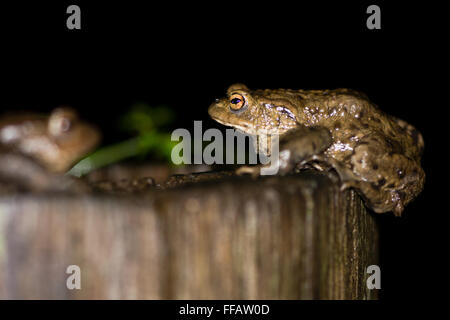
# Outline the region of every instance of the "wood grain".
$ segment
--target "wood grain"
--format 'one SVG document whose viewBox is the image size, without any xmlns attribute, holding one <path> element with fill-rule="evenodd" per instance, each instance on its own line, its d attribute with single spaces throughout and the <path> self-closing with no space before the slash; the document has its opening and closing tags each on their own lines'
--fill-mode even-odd
<svg viewBox="0 0 450 320">
<path fill-rule="evenodd" d="M 366 211 L 360 198 L 352 191 L 340 192 L 336 183 L 323 174 L 310 172 L 294 176 L 261 178 L 257 180 L 246 177 L 226 177 L 213 181 L 206 179 L 161 190 L 153 190 L 141 195 L 61 194 L 19 195 L 0 198 L 0 298 L 7 299 L 268 299 L 376 299 L 376 290 L 368 290 L 366 286 L 366 267 L 378 263 L 378 234 L 375 217 Z M 66 267 L 77 264 L 81 269 L 81 290 L 68 290 L 66 286 Z"/>
</svg>

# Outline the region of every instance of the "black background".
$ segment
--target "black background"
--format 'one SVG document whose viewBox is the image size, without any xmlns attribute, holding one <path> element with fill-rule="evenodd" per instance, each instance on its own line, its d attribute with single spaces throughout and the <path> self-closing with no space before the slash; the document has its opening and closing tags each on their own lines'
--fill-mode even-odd
<svg viewBox="0 0 450 320">
<path fill-rule="evenodd" d="M 437 189 L 436 180 L 441 171 L 433 158 L 440 129 L 435 120 L 438 114 L 429 110 L 437 107 L 427 86 L 437 71 L 433 64 L 434 28 L 429 22 L 440 8 L 422 5 L 418 7 L 407 3 L 363 2 L 359 3 L 308 1 L 265 3 L 261 2 L 165 2 L 158 4 L 154 2 L 89 2 L 85 1 L 38 3 L 29 1 L 1 6 L 1 90 L 0 111 L 29 109 L 47 111 L 64 103 L 79 110 L 82 116 L 101 127 L 107 144 L 121 138 L 115 130 L 115 120 L 135 102 L 145 102 L 151 105 L 167 105 L 177 111 L 177 127 L 193 128 L 193 120 L 203 120 L 206 126 L 218 126 L 208 118 L 207 108 L 214 99 L 223 96 L 227 87 L 232 83 L 241 82 L 252 88 L 282 88 L 325 89 L 347 87 L 363 91 L 383 110 L 409 122 L 422 132 L 426 145 L 423 163 L 427 176 L 425 191 L 407 207 L 401 219 L 389 214 L 379 216 L 381 231 L 381 260 L 382 282 L 381 298 L 389 300 L 433 297 L 429 284 L 439 284 L 445 277 L 445 269 L 439 267 L 434 234 L 440 216 L 446 213 L 438 208 L 440 202 L 433 198 Z M 382 30 L 367 30 L 366 25 L 366 7 L 374 3 L 381 7 Z M 80 4 L 82 30 L 66 29 L 66 9 L 69 4 Z"/>
</svg>

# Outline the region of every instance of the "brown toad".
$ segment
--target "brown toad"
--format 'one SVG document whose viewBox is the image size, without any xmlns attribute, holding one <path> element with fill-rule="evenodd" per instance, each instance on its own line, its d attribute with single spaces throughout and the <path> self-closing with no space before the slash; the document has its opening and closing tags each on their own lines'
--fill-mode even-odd
<svg viewBox="0 0 450 320">
<path fill-rule="evenodd" d="M 342 189 L 352 187 L 364 198 L 367 205 L 378 213 L 392 211 L 399 216 L 406 205 L 420 193 L 424 184 L 425 175 L 420 163 L 424 142 L 420 133 L 412 126 L 383 112 L 363 94 L 349 89 L 323 90 L 291 90 L 287 89 L 267 90 L 249 90 L 245 85 L 236 84 L 229 87 L 227 97 L 218 100 L 210 106 L 208 112 L 213 119 L 225 125 L 230 126 L 257 137 L 259 152 L 270 155 L 271 148 L 267 141 L 267 134 L 280 136 L 279 173 L 284 174 L 292 170 L 312 167 L 322 170 L 332 168 L 338 173 L 342 182 Z M 259 167 L 242 167 L 239 172 L 259 172 Z"/>
<path fill-rule="evenodd" d="M 79 119 L 77 113 L 69 107 L 55 109 L 50 115 L 44 115 L 33 113 L 20 113 L 5 115 L 0 118 L 0 180 L 3 191 L 28 190 L 34 191 L 45 190 L 64 190 L 82 184 L 62 175 L 78 159 L 94 148 L 99 141 L 100 137 L 99 131 L 93 126 Z"/>
</svg>

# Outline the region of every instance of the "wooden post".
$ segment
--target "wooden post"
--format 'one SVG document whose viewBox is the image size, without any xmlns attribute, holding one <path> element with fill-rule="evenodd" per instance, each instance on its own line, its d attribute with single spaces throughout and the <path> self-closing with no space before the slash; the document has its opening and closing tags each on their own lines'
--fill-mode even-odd
<svg viewBox="0 0 450 320">
<path fill-rule="evenodd" d="M 212 181 L 199 181 L 139 195 L 86 194 L 82 195 L 19 195 L 0 198 L 0 298 L 37 299 L 375 299 L 377 290 L 367 290 L 367 266 L 378 263 L 378 235 L 374 216 L 366 211 L 359 197 L 352 191 L 340 192 L 336 183 L 323 174 L 310 172 L 286 177 L 273 176 L 254 180 L 249 177 L 227 177 Z M 69 290 L 66 286 L 67 275 L 66 270 L 69 265 L 78 265 L 81 271 L 81 289 Z"/>
</svg>

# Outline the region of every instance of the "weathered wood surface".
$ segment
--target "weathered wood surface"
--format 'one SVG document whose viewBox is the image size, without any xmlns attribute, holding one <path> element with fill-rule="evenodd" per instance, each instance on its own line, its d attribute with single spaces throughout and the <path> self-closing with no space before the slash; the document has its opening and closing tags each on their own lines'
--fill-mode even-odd
<svg viewBox="0 0 450 320">
<path fill-rule="evenodd" d="M 232 177 L 210 182 L 202 181 L 175 188 L 150 192 L 140 196 L 120 195 L 20 195 L 0 198 L 0 298 L 42 299 L 374 299 L 376 292 L 366 289 L 366 267 L 378 262 L 378 242 L 375 216 L 367 213 L 359 197 L 352 191 L 340 192 L 336 184 L 323 174 L 304 173 L 297 176 L 263 178 L 255 181 L 248 177 Z M 81 290 L 67 290 L 65 270 L 69 264 L 81 267 Z"/>
</svg>

